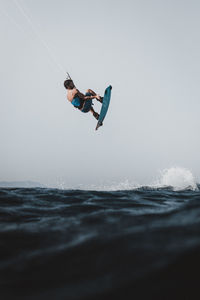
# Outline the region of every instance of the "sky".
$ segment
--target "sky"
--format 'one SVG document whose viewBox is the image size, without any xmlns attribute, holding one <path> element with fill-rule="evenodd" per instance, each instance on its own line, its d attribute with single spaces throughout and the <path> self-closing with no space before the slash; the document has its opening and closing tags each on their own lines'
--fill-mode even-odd
<svg viewBox="0 0 200 300">
<path fill-rule="evenodd" d="M 199 162 L 200 144 L 199 134 L 200 122 L 200 91 L 199 87 L 200 77 L 200 20 L 199 16 L 200 2 L 193 0 L 100 0 L 0 0 L 0 33 L 1 37 L 0 74 L 1 87 L 0 92 L 0 150 L 0 181 L 11 181 L 32 180 L 51 186 L 63 185 L 67 187 L 98 185 L 106 183 L 129 181 L 144 184 L 152 182 L 161 170 L 177 166 L 190 170 L 200 183 L 200 166 Z M 110 107 L 103 126 L 95 131 L 96 121 L 91 113 L 82 113 L 74 108 L 67 100 L 63 83 L 66 77 L 66 72 L 69 72 L 78 89 L 84 93 L 89 87 L 102 96 L 107 85 L 113 85 Z M 100 103 L 95 102 L 94 109 L 100 111 Z"/>
</svg>

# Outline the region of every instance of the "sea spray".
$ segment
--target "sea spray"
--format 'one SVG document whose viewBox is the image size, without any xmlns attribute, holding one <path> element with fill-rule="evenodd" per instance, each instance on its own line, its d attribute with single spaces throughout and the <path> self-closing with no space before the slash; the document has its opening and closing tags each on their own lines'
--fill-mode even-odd
<svg viewBox="0 0 200 300">
<path fill-rule="evenodd" d="M 159 178 L 154 186 L 157 187 L 172 187 L 174 191 L 189 189 L 194 190 L 198 189 L 197 186 L 195 179 L 191 171 L 187 169 L 180 167 L 172 167 L 168 169 L 164 169 L 160 174 L 160 178 Z"/>
<path fill-rule="evenodd" d="M 146 184 L 139 183 L 134 180 L 131 180 L 126 178 L 120 181 L 115 181 L 113 180 L 105 182 L 100 182 L 96 184 L 90 183 L 92 184 L 86 184 L 80 183 L 75 185 L 71 185 L 63 179 L 59 178 L 56 184 L 48 187 L 51 188 L 57 188 L 61 190 L 79 190 L 92 191 L 90 190 L 97 191 L 113 191 L 132 190 L 145 188 L 154 189 L 170 187 L 175 191 L 190 189 L 191 190 L 196 190 L 198 189 L 196 181 L 191 171 L 185 168 L 179 167 L 170 167 L 172 168 L 167 168 L 159 172 L 159 175 L 157 179 L 153 181 Z"/>
</svg>

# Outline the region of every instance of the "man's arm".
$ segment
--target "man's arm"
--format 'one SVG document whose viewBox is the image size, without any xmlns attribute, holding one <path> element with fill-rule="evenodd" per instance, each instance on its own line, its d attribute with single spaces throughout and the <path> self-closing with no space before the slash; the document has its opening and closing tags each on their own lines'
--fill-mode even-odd
<svg viewBox="0 0 200 300">
<path fill-rule="evenodd" d="M 97 98 L 97 95 L 86 96 L 83 94 L 78 90 L 75 91 L 77 91 L 75 95 L 84 100 L 87 100 Z"/>
</svg>

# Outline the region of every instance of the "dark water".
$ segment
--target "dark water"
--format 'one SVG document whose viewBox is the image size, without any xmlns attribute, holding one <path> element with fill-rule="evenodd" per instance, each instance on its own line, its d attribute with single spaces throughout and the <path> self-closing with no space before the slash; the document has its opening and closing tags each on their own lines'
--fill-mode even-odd
<svg viewBox="0 0 200 300">
<path fill-rule="evenodd" d="M 137 190 L 108 192 L 72 190 L 7 188 L 0 189 L 0 299 L 89 299 L 200 299 L 200 192 L 187 190 L 176 192 L 169 188 L 161 189 L 155 189 L 141 188 Z"/>
</svg>

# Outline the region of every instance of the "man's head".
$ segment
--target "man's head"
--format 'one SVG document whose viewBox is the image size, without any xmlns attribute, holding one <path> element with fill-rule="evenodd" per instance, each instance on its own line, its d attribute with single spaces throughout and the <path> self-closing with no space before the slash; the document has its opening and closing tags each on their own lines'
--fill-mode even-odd
<svg viewBox="0 0 200 300">
<path fill-rule="evenodd" d="M 66 89 L 73 89 L 75 86 L 72 80 L 70 79 L 68 79 L 64 81 L 64 85 Z"/>
</svg>

